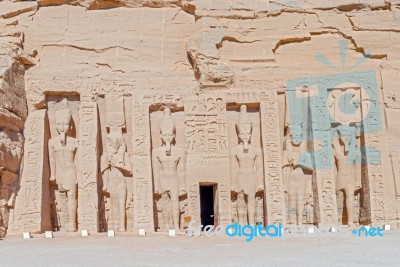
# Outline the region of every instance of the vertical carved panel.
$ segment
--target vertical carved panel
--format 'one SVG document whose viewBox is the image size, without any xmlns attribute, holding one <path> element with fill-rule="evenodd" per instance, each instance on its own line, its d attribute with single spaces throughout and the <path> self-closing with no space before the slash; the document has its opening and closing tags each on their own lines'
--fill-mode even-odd
<svg viewBox="0 0 400 267">
<path fill-rule="evenodd" d="M 46 110 L 39 110 L 30 113 L 26 122 L 25 127 L 24 163 L 19 192 L 14 211 L 14 217 L 9 232 L 17 233 L 23 231 L 29 231 L 33 233 L 40 233 L 47 230 L 51 230 L 50 208 L 49 180 L 47 146 L 48 133 L 47 124 L 47 114 Z"/>
<path fill-rule="evenodd" d="M 84 98 L 81 104 L 79 112 L 80 117 L 79 134 L 78 162 L 79 166 L 80 176 L 78 180 L 78 229 L 88 229 L 86 230 L 98 231 L 99 227 L 98 222 L 98 203 L 99 199 L 98 192 L 98 153 L 97 149 L 98 141 L 98 120 L 97 105 L 96 103 Z"/>
<path fill-rule="evenodd" d="M 133 121 L 133 156 L 132 160 L 133 172 L 133 206 L 134 204 L 133 226 L 135 230 L 142 228 L 150 232 L 154 232 L 153 201 L 153 195 L 151 163 L 151 151 L 149 115 L 149 107 L 153 101 L 152 95 L 133 95 L 133 113 L 132 117 Z"/>
<path fill-rule="evenodd" d="M 260 93 L 260 100 L 261 122 L 263 151 L 264 157 L 265 189 L 266 211 L 268 224 L 286 223 L 286 212 L 284 199 L 283 182 L 281 167 L 281 156 L 278 152 L 280 146 L 279 141 L 280 143 L 279 120 L 278 122 L 279 112 L 277 98 L 277 92 L 273 90 L 270 90 Z"/>
<path fill-rule="evenodd" d="M 193 183 L 189 185 L 189 193 L 188 191 L 189 204 L 188 202 L 189 213 L 191 216 L 191 220 L 200 223 L 201 219 L 200 218 L 200 204 L 199 193 L 200 195 L 199 188 L 199 184 L 197 183 Z"/>
<path fill-rule="evenodd" d="M 316 202 L 317 210 L 316 219 L 320 225 L 333 225 L 337 223 L 338 215 L 335 188 L 335 178 L 333 170 L 333 157 L 331 144 L 330 125 L 329 116 L 327 106 L 327 90 L 320 90 L 315 86 L 309 94 L 316 97 L 310 97 L 310 102 L 312 126 L 312 142 L 314 154 L 315 169 L 315 174 L 313 180 L 314 195 L 317 200 Z"/>
<path fill-rule="evenodd" d="M 400 145 L 398 144 L 394 145 L 391 145 L 390 148 L 390 152 L 392 164 L 392 168 L 394 180 L 395 188 L 396 199 L 399 200 L 400 198 Z"/>
<path fill-rule="evenodd" d="M 218 185 L 218 199 L 219 203 L 218 204 L 219 208 L 218 213 L 219 224 L 223 225 L 227 225 L 231 224 L 231 219 L 230 221 L 231 214 L 230 203 L 231 205 L 231 200 L 230 185 L 227 183 L 221 183 L 219 184 Z"/>
<path fill-rule="evenodd" d="M 366 144 L 365 155 L 367 162 L 367 169 L 368 179 L 366 179 L 367 185 L 367 191 L 368 197 L 370 201 L 369 205 L 370 221 L 373 224 L 378 224 L 380 225 L 386 222 L 385 199 L 384 190 L 384 182 L 381 157 L 380 152 L 380 147 L 379 136 L 376 134 L 371 134 L 369 135 L 365 135 L 365 142 Z"/>
</svg>

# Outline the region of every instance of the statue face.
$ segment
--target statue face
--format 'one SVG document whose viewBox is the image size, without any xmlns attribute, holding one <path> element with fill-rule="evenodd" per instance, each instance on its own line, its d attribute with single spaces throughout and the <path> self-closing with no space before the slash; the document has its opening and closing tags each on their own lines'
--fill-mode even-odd
<svg viewBox="0 0 400 267">
<path fill-rule="evenodd" d="M 163 142 L 163 143 L 167 144 L 171 144 L 174 140 L 175 139 L 175 135 L 173 129 L 162 129 L 161 134 L 161 138 Z"/>
<path fill-rule="evenodd" d="M 69 118 L 65 117 L 60 117 L 62 118 L 57 118 L 56 123 L 56 129 L 59 134 L 64 133 L 64 134 L 68 131 L 70 126 L 70 122 Z"/>
<path fill-rule="evenodd" d="M 342 144 L 343 144 L 345 152 L 348 152 L 350 143 L 350 138 L 347 137 L 343 135 L 341 135 L 339 139 Z"/>
<path fill-rule="evenodd" d="M 240 140 L 244 143 L 250 143 L 251 135 L 251 124 L 242 124 L 244 125 L 240 125 L 239 130 L 238 136 Z"/>
<path fill-rule="evenodd" d="M 291 135 L 292 144 L 295 145 L 300 145 L 302 141 L 302 137 L 303 135 L 301 126 L 297 125 L 296 126 L 292 126 Z"/>
<path fill-rule="evenodd" d="M 121 145 L 123 140 L 122 141 L 122 137 L 118 137 L 114 135 L 115 136 L 111 135 L 111 137 L 109 134 L 108 139 L 108 141 L 111 146 L 113 149 L 112 154 L 116 153 Z"/>
</svg>

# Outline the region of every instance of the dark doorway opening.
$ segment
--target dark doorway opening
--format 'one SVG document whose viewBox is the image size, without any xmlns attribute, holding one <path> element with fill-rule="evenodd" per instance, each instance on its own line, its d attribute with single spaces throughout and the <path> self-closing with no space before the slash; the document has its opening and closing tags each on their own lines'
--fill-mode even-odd
<svg viewBox="0 0 400 267">
<path fill-rule="evenodd" d="M 215 185 L 200 185 L 200 197 L 201 219 L 201 224 L 203 225 L 202 230 L 205 226 L 209 225 L 213 225 L 214 227 L 214 213 L 215 201 L 214 203 L 215 195 Z"/>
</svg>

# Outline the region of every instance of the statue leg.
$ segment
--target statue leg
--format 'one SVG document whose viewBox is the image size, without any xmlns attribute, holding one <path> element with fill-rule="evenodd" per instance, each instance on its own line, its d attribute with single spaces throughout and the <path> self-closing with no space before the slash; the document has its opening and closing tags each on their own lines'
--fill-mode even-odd
<svg viewBox="0 0 400 267">
<path fill-rule="evenodd" d="M 119 209 L 119 204 L 117 199 L 115 198 L 119 195 L 118 194 L 114 189 L 112 185 L 109 185 L 109 188 L 108 188 L 110 196 L 111 215 L 111 223 L 108 224 L 108 229 L 111 229 L 117 231 L 117 225 Z"/>
<path fill-rule="evenodd" d="M 297 183 L 295 179 L 292 175 L 289 176 L 288 187 L 288 212 L 289 224 L 296 224 L 296 189 Z"/>
<path fill-rule="evenodd" d="M 179 197 L 178 190 L 176 189 L 172 189 L 170 192 L 171 204 L 172 208 L 172 212 L 173 226 L 175 230 L 179 230 L 179 218 L 180 210 L 179 201 Z"/>
<path fill-rule="evenodd" d="M 299 177 L 298 181 L 297 194 L 297 205 L 296 209 L 297 211 L 297 224 L 300 225 L 303 223 L 303 215 L 305 200 L 306 189 L 307 183 L 307 178 L 303 173 L 303 175 Z"/>
<path fill-rule="evenodd" d="M 78 187 L 74 186 L 67 192 L 68 204 L 69 226 L 69 231 L 73 232 L 77 231 L 77 221 L 76 223 L 77 217 L 77 188 Z"/>
<path fill-rule="evenodd" d="M 347 212 L 348 221 L 347 223 L 349 226 L 353 226 L 354 224 L 353 220 L 354 216 L 354 186 L 349 184 L 349 185 L 346 186 L 345 191 L 346 208 Z"/>
<path fill-rule="evenodd" d="M 165 231 L 169 229 L 170 215 L 169 209 L 168 204 L 169 206 L 169 201 L 166 200 L 168 199 L 160 198 L 161 209 L 162 223 L 160 227 L 161 232 L 162 231 Z M 163 194 L 168 194 L 169 196 L 168 192 L 164 192 Z"/>
<path fill-rule="evenodd" d="M 121 181 L 121 185 L 119 187 L 118 197 L 118 201 L 119 211 L 118 209 L 119 215 L 119 227 L 118 231 L 123 232 L 127 231 L 126 230 L 125 224 L 126 218 L 126 206 L 127 190 L 125 182 L 124 177 L 120 177 L 124 180 Z"/>
<path fill-rule="evenodd" d="M 247 211 L 247 205 L 244 199 L 245 199 L 244 193 L 242 190 L 238 195 L 238 197 L 236 201 L 236 206 L 238 218 L 238 223 L 242 225 L 246 224 L 247 222 L 247 214 L 246 209 Z"/>
<path fill-rule="evenodd" d="M 249 225 L 254 225 L 255 223 L 255 206 L 256 208 L 255 201 L 255 194 L 250 193 L 247 197 L 248 205 L 248 221 Z"/>
<path fill-rule="evenodd" d="M 338 218 L 338 223 L 341 224 L 342 224 L 343 213 L 344 209 L 344 194 L 342 190 L 337 190 L 336 195 L 337 200 Z"/>
</svg>

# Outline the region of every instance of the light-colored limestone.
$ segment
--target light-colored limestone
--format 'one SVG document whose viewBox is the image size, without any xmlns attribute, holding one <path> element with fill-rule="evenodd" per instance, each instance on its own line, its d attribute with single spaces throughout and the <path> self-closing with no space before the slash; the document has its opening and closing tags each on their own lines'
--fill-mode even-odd
<svg viewBox="0 0 400 267">
<path fill-rule="evenodd" d="M 146 1 L 127 0 L 105 1 L 40 0 L 36 2 L 0 1 L 0 203 L 0 231 L 39 233 L 47 230 L 132 231 L 184 230 L 190 221 L 201 223 L 204 202 L 200 192 L 207 186 L 212 186 L 211 213 L 214 224 L 245 223 L 300 223 L 327 225 L 359 223 L 400 227 L 399 124 L 396 119 L 400 113 L 398 76 L 400 69 L 400 21 L 398 1 L 368 0 L 315 1 L 261 0 L 251 1 Z M 369 73 L 365 87 L 343 84 L 331 88 L 328 84 L 343 77 L 354 83 L 360 73 Z M 322 83 L 320 87 L 289 87 L 290 81 L 311 78 Z M 65 129 L 61 129 L 59 116 L 64 108 L 69 108 Z M 341 112 L 341 101 L 351 103 L 356 112 Z M 293 119 L 291 109 L 301 102 L 300 112 Z M 290 97 L 292 93 L 308 101 L 293 102 Z M 367 114 L 372 105 L 380 112 Z M 328 148 L 328 155 L 313 152 Z M 317 168 L 317 164 L 325 164 L 327 168 Z M 380 131 L 364 132 L 375 127 Z M 360 167 L 361 159 L 369 163 Z"/>
</svg>

